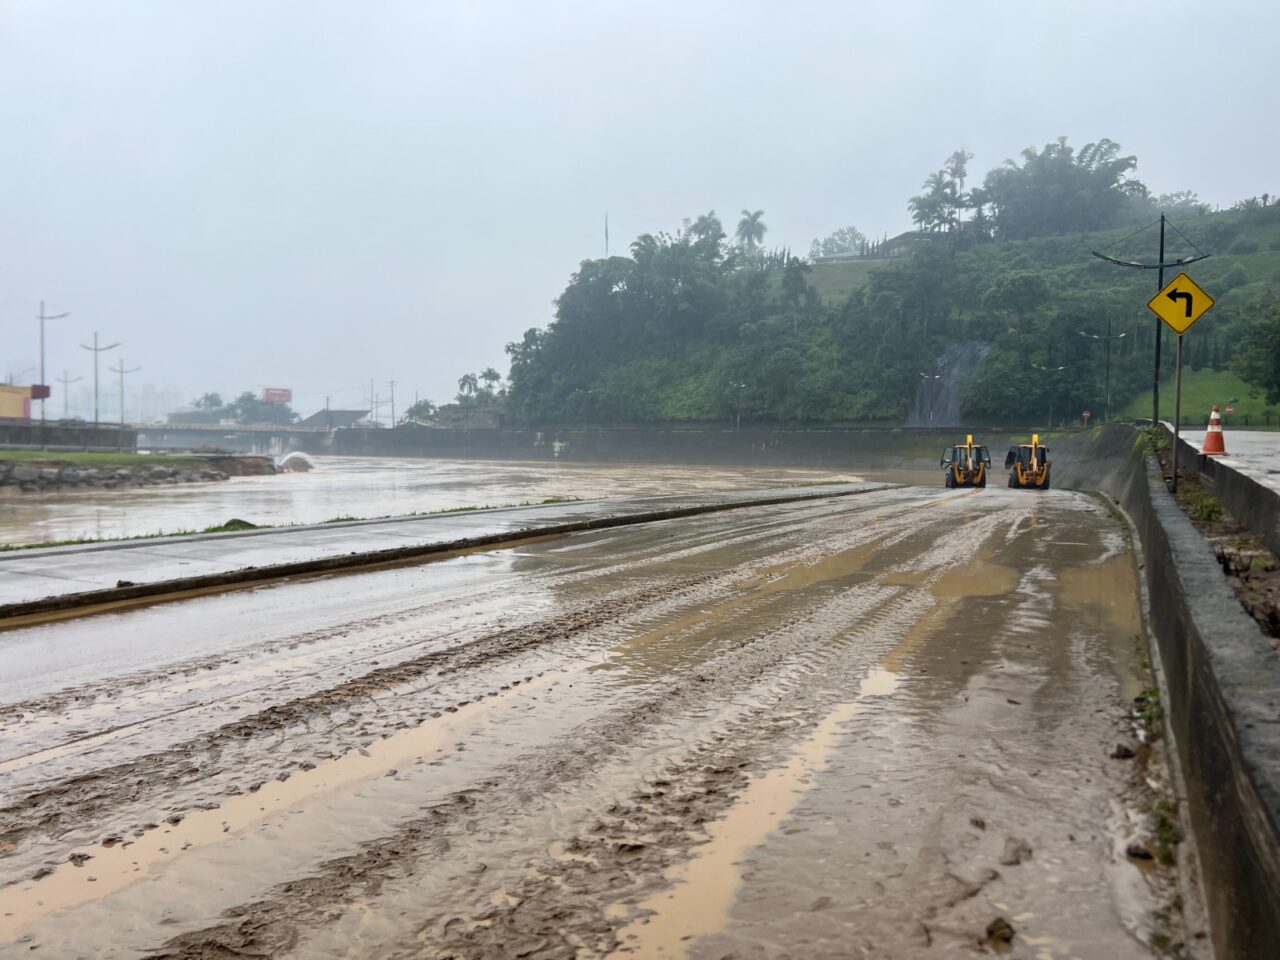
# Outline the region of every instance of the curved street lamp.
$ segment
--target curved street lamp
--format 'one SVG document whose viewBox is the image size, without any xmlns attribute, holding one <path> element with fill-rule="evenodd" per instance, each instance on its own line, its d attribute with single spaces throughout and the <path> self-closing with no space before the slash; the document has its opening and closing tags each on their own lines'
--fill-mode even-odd
<svg viewBox="0 0 1280 960">
<path fill-rule="evenodd" d="M 928 417 L 930 425 L 932 425 L 933 417 L 933 391 L 928 382 L 943 379 L 942 375 L 930 375 L 920 372 L 919 374 L 922 379 L 928 400 Z"/>
<path fill-rule="evenodd" d="M 1125 338 L 1127 333 L 1111 336 L 1111 318 L 1108 314 L 1107 321 L 1107 332 L 1106 336 L 1089 333 L 1083 330 L 1078 331 L 1081 336 L 1097 341 L 1105 341 L 1105 378 L 1103 423 L 1109 423 L 1109 409 L 1110 391 L 1109 387 L 1110 375 L 1111 343 Z"/>
<path fill-rule="evenodd" d="M 1049 367 L 1031 363 L 1030 366 L 1043 372 L 1052 373 L 1060 373 L 1066 370 L 1068 366 L 1062 365 L 1055 367 Z M 1053 425 L 1052 420 L 1053 392 L 1051 391 L 1049 408 L 1048 413 L 1048 429 L 1052 430 Z"/>
</svg>

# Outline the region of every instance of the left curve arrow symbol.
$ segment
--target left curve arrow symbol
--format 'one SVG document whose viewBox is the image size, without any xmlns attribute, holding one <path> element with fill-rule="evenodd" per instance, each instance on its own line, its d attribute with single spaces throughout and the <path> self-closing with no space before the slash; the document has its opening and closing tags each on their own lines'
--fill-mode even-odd
<svg viewBox="0 0 1280 960">
<path fill-rule="evenodd" d="M 1180 299 L 1185 300 L 1185 316 L 1189 318 L 1192 314 L 1193 304 L 1193 296 L 1190 292 L 1175 290 L 1167 293 L 1167 298 L 1176 303 Z"/>
</svg>

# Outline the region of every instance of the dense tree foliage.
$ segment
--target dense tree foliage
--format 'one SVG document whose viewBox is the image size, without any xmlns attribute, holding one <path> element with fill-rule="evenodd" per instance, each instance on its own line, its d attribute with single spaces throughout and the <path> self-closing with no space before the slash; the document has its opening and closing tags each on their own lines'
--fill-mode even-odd
<svg viewBox="0 0 1280 960">
<path fill-rule="evenodd" d="M 277 403 L 264 401 L 252 392 L 246 391 L 229 403 L 224 403 L 220 393 L 206 393 L 193 402 L 193 406 L 203 414 L 202 419 L 215 420 L 233 420 L 241 424 L 267 424 L 286 425 L 294 422 L 299 418 L 289 404 Z"/>
<path fill-rule="evenodd" d="M 866 255 L 868 247 L 868 241 L 866 236 L 854 226 L 849 226 L 837 230 L 821 240 L 815 238 L 811 244 L 809 254 L 811 258 L 857 253 Z"/>
<path fill-rule="evenodd" d="M 814 243 L 814 256 L 848 252 L 882 258 L 837 300 L 818 295 L 813 271 L 860 267 L 857 263 L 812 264 L 785 251 L 763 252 L 763 211 L 744 209 L 731 243 L 714 210 L 687 221 L 676 234 L 642 235 L 631 245 L 630 256 L 584 261 L 556 302 L 555 322 L 507 346 L 511 364 L 507 389 L 493 394 L 519 422 L 654 421 L 902 422 L 923 382 L 952 344 L 972 343 L 986 359 L 959 387 L 966 416 L 992 424 L 1073 420 L 1086 408 L 1100 415 L 1106 393 L 1103 337 L 1110 329 L 1112 409 L 1151 385 L 1156 325 L 1144 306 L 1153 276 L 1106 265 L 1089 255 L 1102 247 L 1151 260 L 1156 237 L 1132 229 L 1167 211 L 1182 231 L 1171 237 L 1170 257 L 1181 243 L 1216 254 L 1193 271 L 1218 298 L 1218 306 L 1186 339 L 1189 368 L 1234 369 L 1262 389 L 1273 390 L 1280 358 L 1273 290 L 1280 284 L 1280 208 L 1265 197 L 1244 202 L 1234 212 L 1211 215 L 1192 193 L 1155 197 L 1132 175 L 1137 161 L 1105 138 L 1076 151 L 1063 138 L 988 173 L 979 187 L 965 189 L 971 154 L 958 149 L 909 204 L 920 231 L 871 244 L 852 226 Z M 460 400 L 482 390 L 473 377 Z M 1174 350 L 1163 351 L 1165 371 L 1172 365 Z"/>
<path fill-rule="evenodd" d="M 1243 324 L 1245 335 L 1243 344 L 1232 360 L 1232 369 L 1246 382 L 1264 392 L 1269 402 L 1280 404 L 1280 304 L 1273 293 L 1269 292 L 1258 297 Z"/>
</svg>

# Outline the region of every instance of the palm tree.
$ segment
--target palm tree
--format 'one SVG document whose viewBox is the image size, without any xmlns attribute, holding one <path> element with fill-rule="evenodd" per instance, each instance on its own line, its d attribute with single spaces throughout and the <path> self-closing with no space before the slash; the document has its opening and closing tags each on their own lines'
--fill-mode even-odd
<svg viewBox="0 0 1280 960">
<path fill-rule="evenodd" d="M 480 374 L 480 379 L 484 381 L 486 385 L 484 391 L 491 400 L 495 396 L 495 385 L 501 381 L 501 375 L 493 367 L 487 367 Z"/>
<path fill-rule="evenodd" d="M 458 398 L 464 410 L 464 429 L 469 429 L 469 410 L 478 389 L 478 377 L 473 373 L 467 373 L 458 380 L 459 392 Z"/>
<path fill-rule="evenodd" d="M 908 207 L 912 220 L 917 226 L 918 230 L 922 232 L 931 218 L 930 205 L 930 197 L 923 195 L 919 195 L 909 198 Z"/>
<path fill-rule="evenodd" d="M 967 173 L 967 163 L 975 156 L 962 148 L 952 154 L 944 164 L 944 168 L 955 184 L 956 212 L 956 220 L 957 224 L 959 210 L 970 205 L 969 201 L 964 194 L 964 184 Z"/>
<path fill-rule="evenodd" d="M 764 210 L 749 211 L 745 209 L 741 211 L 743 215 L 736 228 L 736 235 L 743 249 L 750 255 L 754 255 L 760 245 L 767 230 L 767 226 L 762 221 Z"/>
<path fill-rule="evenodd" d="M 688 227 L 688 231 L 699 241 L 712 240 L 717 243 L 724 237 L 722 224 L 714 210 L 710 210 L 708 213 L 701 215 Z"/>
<path fill-rule="evenodd" d="M 436 411 L 436 405 L 429 399 L 424 398 L 416 401 L 405 413 L 405 419 L 410 420 L 422 420 L 429 419 Z"/>
</svg>

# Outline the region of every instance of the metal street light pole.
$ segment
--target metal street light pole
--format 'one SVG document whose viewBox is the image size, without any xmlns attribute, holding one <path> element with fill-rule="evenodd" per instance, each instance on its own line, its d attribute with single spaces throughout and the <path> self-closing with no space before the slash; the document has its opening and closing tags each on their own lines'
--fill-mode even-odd
<svg viewBox="0 0 1280 960">
<path fill-rule="evenodd" d="M 919 374 L 924 382 L 923 384 L 928 401 L 928 419 L 931 427 L 933 418 L 933 385 L 928 381 L 936 381 L 942 379 L 942 375 L 930 375 L 920 372 Z"/>
<path fill-rule="evenodd" d="M 1036 364 L 1030 364 L 1033 368 L 1050 373 L 1060 373 L 1068 368 L 1064 365 L 1053 367 L 1047 367 Z M 1048 415 L 1048 425 L 1047 430 L 1052 430 L 1052 411 L 1054 396 L 1054 392 L 1051 388 Z"/>
<path fill-rule="evenodd" d="M 740 418 L 742 399 L 742 391 L 746 385 L 745 383 L 729 383 L 730 386 L 736 388 L 736 397 L 734 427 L 734 432 L 740 431 Z"/>
<path fill-rule="evenodd" d="M 99 427 L 99 354 L 120 346 L 119 342 L 99 347 L 98 342 L 98 334 L 95 330 L 93 337 L 93 346 L 81 344 L 82 348 L 93 352 L 94 360 L 94 423 L 95 429 Z"/>
<path fill-rule="evenodd" d="M 81 377 L 70 378 L 68 371 L 64 370 L 63 377 L 56 378 L 63 386 L 64 408 L 63 420 L 68 419 L 69 415 L 68 394 L 69 385 L 84 379 Z"/>
<path fill-rule="evenodd" d="M 38 314 L 40 334 L 40 363 L 39 372 L 41 385 L 45 386 L 45 330 L 44 325 L 47 320 L 61 319 L 70 316 L 69 312 L 65 312 L 55 315 L 45 315 L 44 302 L 41 300 Z M 40 402 L 40 433 L 42 450 L 44 446 L 45 406 L 45 399 L 42 395 Z"/>
<path fill-rule="evenodd" d="M 1157 263 L 1151 264 L 1134 261 L 1122 260 L 1100 251 L 1092 251 L 1092 255 L 1114 265 L 1140 269 L 1158 269 L 1157 284 L 1157 291 L 1164 289 L 1164 275 L 1166 267 L 1182 267 L 1207 258 L 1211 254 L 1206 254 L 1198 250 L 1196 255 L 1182 257 L 1173 261 L 1165 263 L 1165 244 L 1166 216 L 1162 213 L 1159 220 L 1159 254 Z M 1152 395 L 1153 410 L 1152 425 L 1159 425 L 1159 390 L 1161 351 L 1162 320 L 1156 316 L 1153 384 Z M 1181 235 L 1175 225 L 1173 229 Z"/>
<path fill-rule="evenodd" d="M 117 367 L 110 367 L 109 371 L 119 374 L 120 401 L 120 427 L 122 431 L 125 426 L 124 375 L 139 371 L 142 367 L 125 368 L 122 356 Z"/>
<path fill-rule="evenodd" d="M 1088 333 L 1082 330 L 1078 332 L 1083 336 L 1098 341 L 1105 341 L 1105 371 L 1104 408 L 1103 423 L 1109 423 L 1110 375 L 1111 351 L 1111 343 L 1125 338 L 1127 333 L 1111 336 L 1111 317 L 1108 313 L 1107 320 L 1107 336 L 1102 336 Z"/>
</svg>

